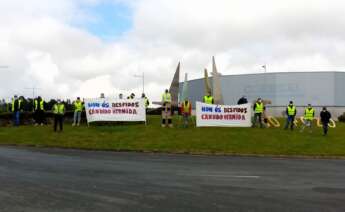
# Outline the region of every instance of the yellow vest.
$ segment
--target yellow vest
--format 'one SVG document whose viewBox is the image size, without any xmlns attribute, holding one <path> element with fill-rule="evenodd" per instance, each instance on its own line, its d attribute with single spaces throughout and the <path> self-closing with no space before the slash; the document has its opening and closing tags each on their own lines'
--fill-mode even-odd
<svg viewBox="0 0 345 212">
<path fill-rule="evenodd" d="M 74 102 L 74 108 L 76 112 L 81 112 L 83 108 L 83 103 L 82 102 L 77 100 L 77 101 Z"/>
<path fill-rule="evenodd" d="M 59 105 L 58 103 L 54 105 L 53 108 L 53 112 L 54 114 L 58 114 L 63 115 L 65 112 L 65 108 L 64 104 L 60 103 Z"/>
<path fill-rule="evenodd" d="M 147 108 L 149 105 L 149 101 L 147 97 L 144 97 L 145 108 Z"/>
<path fill-rule="evenodd" d="M 264 104 L 262 103 L 256 103 L 255 112 L 256 113 L 263 113 L 264 109 Z"/>
<path fill-rule="evenodd" d="M 290 116 L 294 116 L 296 111 L 296 107 L 294 106 L 290 107 L 290 106 L 287 107 L 288 111 L 288 115 Z"/>
<path fill-rule="evenodd" d="M 44 102 L 42 99 L 39 103 L 38 105 L 38 99 L 37 101 L 37 98 L 34 102 L 34 110 L 38 110 L 38 106 L 39 105 L 40 110 L 44 111 Z"/>
<path fill-rule="evenodd" d="M 209 104 L 213 104 L 213 97 L 211 96 L 204 96 L 204 103 Z"/>
<path fill-rule="evenodd" d="M 21 105 L 22 101 L 21 99 L 17 99 L 18 103 L 18 108 L 16 109 L 20 110 L 21 109 Z M 12 100 L 12 112 L 14 112 L 15 108 L 15 101 L 17 100 L 13 99 Z"/>
<path fill-rule="evenodd" d="M 303 117 L 307 120 L 313 120 L 315 112 L 316 111 L 312 108 L 308 109 L 310 108 L 306 108 L 305 111 L 305 117 Z"/>
<path fill-rule="evenodd" d="M 162 96 L 162 101 L 165 102 L 169 102 L 170 104 L 171 100 L 171 94 L 169 93 L 164 93 Z"/>
<path fill-rule="evenodd" d="M 186 105 L 186 103 L 184 100 L 183 105 L 182 112 L 187 113 L 189 113 L 190 103 L 188 100 Z"/>
<path fill-rule="evenodd" d="M 14 112 L 15 106 L 15 99 L 12 99 L 12 112 Z"/>
</svg>

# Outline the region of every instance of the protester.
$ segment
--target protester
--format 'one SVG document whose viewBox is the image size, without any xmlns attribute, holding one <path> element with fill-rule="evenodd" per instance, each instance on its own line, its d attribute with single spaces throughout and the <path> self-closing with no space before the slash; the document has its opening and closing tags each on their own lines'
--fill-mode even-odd
<svg viewBox="0 0 345 212">
<path fill-rule="evenodd" d="M 0 101 L 0 108 L 1 106 L 0 111 L 1 112 L 7 112 L 7 107 L 5 99 L 2 99 L 2 101 Z"/>
<path fill-rule="evenodd" d="M 123 94 L 121 92 L 119 95 L 119 99 L 122 100 L 123 98 Z"/>
<path fill-rule="evenodd" d="M 203 98 L 203 102 L 207 104 L 214 104 L 214 100 L 213 96 L 209 93 L 207 93 Z"/>
<path fill-rule="evenodd" d="M 294 123 L 295 117 L 297 113 L 296 105 L 295 107 L 292 100 L 291 102 L 290 100 L 289 104 L 286 109 L 287 120 L 286 121 L 285 130 L 289 128 L 290 125 L 290 129 L 293 130 L 294 126 Z"/>
<path fill-rule="evenodd" d="M 129 99 L 134 99 L 135 98 L 135 94 L 134 93 L 130 93 L 132 94 L 126 98 Z"/>
<path fill-rule="evenodd" d="M 22 97 L 18 98 L 17 95 L 14 95 L 14 98 L 12 100 L 12 105 L 13 121 L 13 125 L 15 126 L 19 126 L 20 124 L 20 112 L 22 111 L 23 105 L 22 103 L 23 101 Z"/>
<path fill-rule="evenodd" d="M 305 110 L 304 115 L 304 123 L 301 128 L 300 132 L 303 132 L 306 126 L 307 128 L 308 126 L 309 130 L 310 134 L 312 131 L 312 123 L 314 119 L 315 114 L 315 110 L 314 109 L 311 105 L 312 104 L 308 104 L 308 106 Z"/>
<path fill-rule="evenodd" d="M 57 128 L 59 124 L 59 129 L 61 133 L 63 130 L 63 125 L 65 110 L 65 105 L 60 101 L 62 100 L 58 99 L 56 105 L 55 103 L 53 107 L 54 121 L 54 132 L 57 132 Z"/>
<path fill-rule="evenodd" d="M 256 122 L 258 121 L 260 125 L 260 128 L 263 128 L 263 125 L 262 120 L 263 116 L 262 116 L 265 109 L 264 105 L 261 98 L 258 98 L 255 104 L 254 105 L 253 110 L 254 108 L 254 118 L 252 127 L 256 127 Z"/>
<path fill-rule="evenodd" d="M 320 116 L 323 128 L 323 134 L 325 137 L 328 133 L 328 125 L 330 122 L 331 117 L 331 113 L 328 111 L 326 107 L 323 107 L 322 111 L 320 112 Z"/>
<path fill-rule="evenodd" d="M 39 96 L 34 101 L 34 114 L 35 126 L 41 125 L 42 126 L 44 125 L 45 117 L 45 112 L 44 114 L 45 108 L 45 104 L 43 99 Z"/>
<path fill-rule="evenodd" d="M 77 97 L 77 100 L 75 101 L 73 105 L 74 105 L 74 120 L 72 126 L 80 126 L 81 119 L 81 115 L 83 108 L 83 103 L 80 99 L 80 97 Z"/>
<path fill-rule="evenodd" d="M 238 101 L 237 105 L 238 103 L 238 105 L 247 104 L 248 102 L 247 98 L 244 96 L 242 96 Z"/>
<path fill-rule="evenodd" d="M 143 92 L 142 94 L 142 98 L 144 99 L 145 109 L 147 109 L 150 103 L 149 100 Z"/>
<path fill-rule="evenodd" d="M 173 127 L 172 122 L 172 109 L 171 100 L 172 102 L 171 94 L 167 88 L 164 93 L 162 95 L 162 103 L 163 107 L 162 116 L 162 127 L 166 127 L 164 126 L 169 125 L 169 127 Z"/>
<path fill-rule="evenodd" d="M 181 113 L 183 117 L 184 128 L 187 128 L 189 123 L 188 124 L 189 120 L 189 117 L 190 119 L 192 109 L 191 102 L 186 98 L 181 104 Z"/>
</svg>

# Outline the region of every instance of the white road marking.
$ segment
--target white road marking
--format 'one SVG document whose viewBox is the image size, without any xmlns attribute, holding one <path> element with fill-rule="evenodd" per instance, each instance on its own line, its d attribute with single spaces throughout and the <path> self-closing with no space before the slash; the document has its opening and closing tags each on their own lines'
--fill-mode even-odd
<svg viewBox="0 0 345 212">
<path fill-rule="evenodd" d="M 228 175 L 199 175 L 202 177 L 217 177 L 232 178 L 252 178 L 257 179 L 261 177 L 259 176 L 244 176 Z"/>
</svg>

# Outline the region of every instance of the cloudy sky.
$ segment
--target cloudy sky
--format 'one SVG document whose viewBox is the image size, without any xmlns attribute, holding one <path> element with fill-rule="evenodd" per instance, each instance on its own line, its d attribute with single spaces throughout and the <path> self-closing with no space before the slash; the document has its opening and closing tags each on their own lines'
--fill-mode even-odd
<svg viewBox="0 0 345 212">
<path fill-rule="evenodd" d="M 140 93 L 142 88 L 141 79 L 132 76 L 144 72 L 146 77 L 145 88 L 146 92 L 151 99 L 159 99 L 160 94 L 170 83 L 178 62 L 182 63 L 182 74 L 187 72 L 191 79 L 203 77 L 203 67 L 210 67 L 212 55 L 216 56 L 219 71 L 223 74 L 238 74 L 263 72 L 261 65 L 266 64 L 269 72 L 293 71 L 345 71 L 345 3 L 340 0 L 259 0 L 105 0 L 0 0 L 0 97 L 10 98 L 14 94 L 30 96 L 32 92 L 24 88 L 39 87 L 38 93 L 46 98 L 57 97 L 94 97 L 103 92 L 108 96 L 122 92 L 126 95 L 132 92 Z"/>
</svg>

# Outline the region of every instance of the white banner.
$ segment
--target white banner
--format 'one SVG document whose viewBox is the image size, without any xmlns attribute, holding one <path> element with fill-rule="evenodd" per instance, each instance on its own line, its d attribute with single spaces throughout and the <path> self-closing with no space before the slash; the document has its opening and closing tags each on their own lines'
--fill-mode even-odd
<svg viewBox="0 0 345 212">
<path fill-rule="evenodd" d="M 125 99 L 107 98 L 97 98 L 93 99 L 85 99 L 85 107 L 87 119 L 88 122 L 109 121 L 113 122 L 120 121 L 128 122 L 141 121 L 146 121 L 146 113 L 145 104 L 143 99 L 137 99 L 129 100 Z"/>
<path fill-rule="evenodd" d="M 200 102 L 196 102 L 196 121 L 197 127 L 205 127 L 209 126 L 220 127 L 251 127 L 252 123 L 251 122 L 251 114 L 252 110 L 251 108 L 251 104 L 235 105 L 230 106 L 222 105 L 215 105 L 207 104 Z"/>
</svg>

